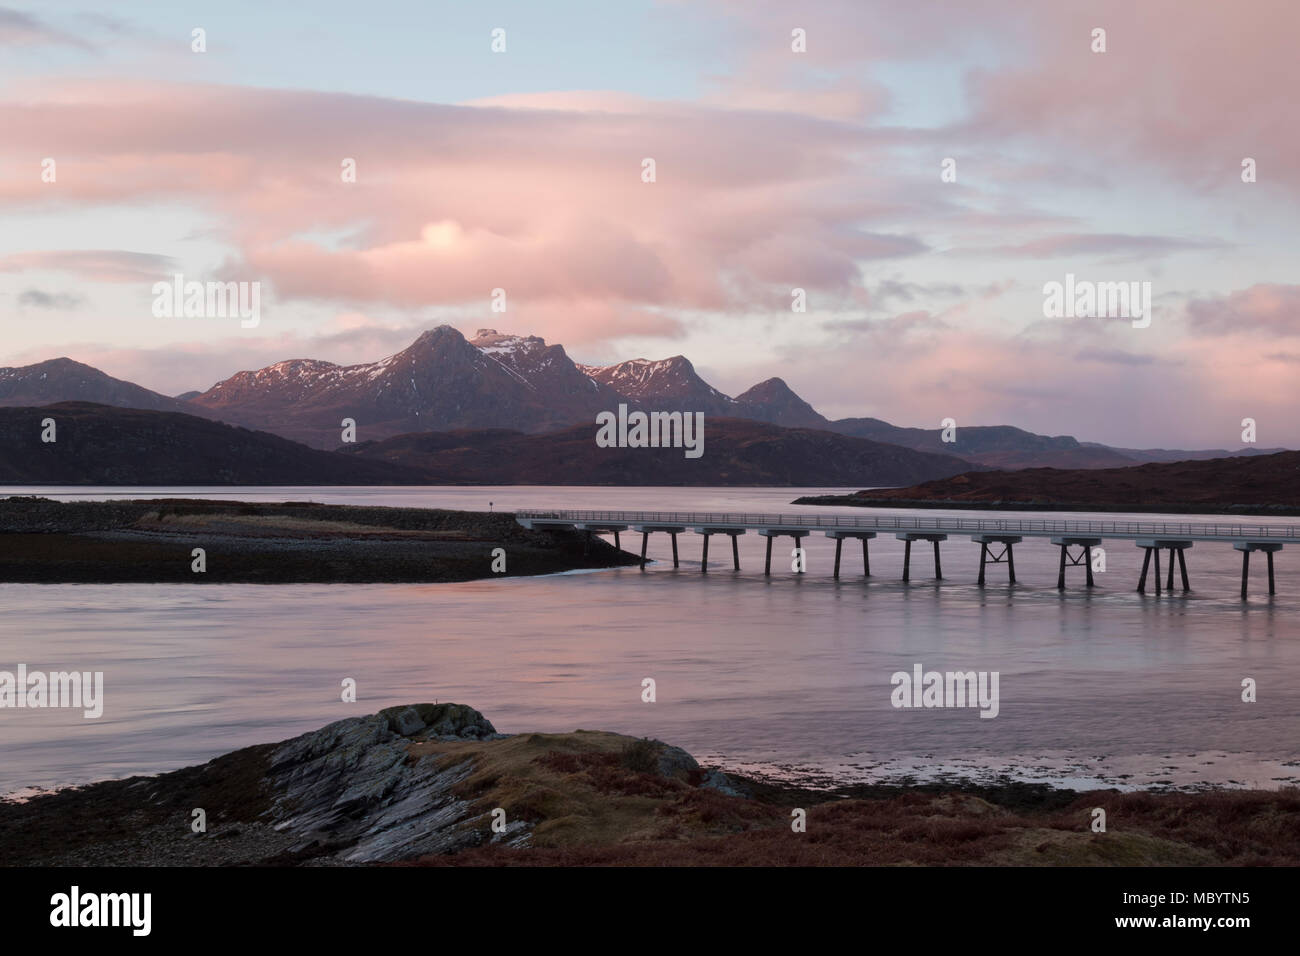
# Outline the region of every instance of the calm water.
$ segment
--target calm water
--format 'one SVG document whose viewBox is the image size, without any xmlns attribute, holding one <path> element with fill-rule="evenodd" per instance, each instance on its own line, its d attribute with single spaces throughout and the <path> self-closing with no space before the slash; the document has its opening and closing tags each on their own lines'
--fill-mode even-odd
<svg viewBox="0 0 1300 956">
<path fill-rule="evenodd" d="M 1141 553 L 1129 542 L 1108 542 L 1106 568 L 1094 593 L 1055 591 L 1057 549 L 1029 540 L 1016 550 L 1019 584 L 1010 592 L 1003 566 L 991 567 L 988 588 L 974 587 L 979 548 L 963 538 L 943 544 L 944 583 L 932 583 L 925 550 L 915 553 L 911 586 L 899 583 L 902 544 L 889 537 L 872 542 L 872 579 L 864 584 L 857 545 L 846 546 L 844 578 L 832 580 L 833 543 L 810 536 L 807 575 L 790 574 L 790 539 L 778 539 L 771 579 L 762 576 L 762 540 L 741 537 L 742 572 L 731 572 L 725 539 L 715 539 L 710 574 L 699 574 L 700 538 L 682 536 L 683 567 L 672 570 L 667 536 L 650 538 L 651 568 L 434 585 L 0 585 L 0 669 L 105 671 L 106 705 L 99 721 L 64 710 L 0 710 L 0 793 L 174 769 L 244 745 L 279 740 L 338 719 L 401 703 L 450 699 L 478 707 L 504 732 L 588 728 L 659 737 L 732 769 L 857 779 L 1000 772 L 1076 785 L 1277 785 L 1300 777 L 1300 548 L 1277 555 L 1279 594 L 1269 599 L 1257 555 L 1249 602 L 1239 600 L 1239 555 L 1226 544 L 1198 544 L 1188 554 L 1193 594 L 1158 598 L 1134 594 Z M 511 488 L 5 489 L 57 497 L 176 496 L 277 500 L 508 510 L 527 507 L 832 512 L 787 504 L 801 494 L 837 489 Z M 1000 715 L 990 721 L 971 709 L 893 709 L 890 676 L 917 663 L 929 670 L 1000 671 Z M 358 682 L 359 703 L 340 703 L 340 680 Z M 1258 681 L 1258 703 L 1239 700 L 1246 676 Z M 657 703 L 640 701 L 644 677 L 657 681 Z"/>
</svg>

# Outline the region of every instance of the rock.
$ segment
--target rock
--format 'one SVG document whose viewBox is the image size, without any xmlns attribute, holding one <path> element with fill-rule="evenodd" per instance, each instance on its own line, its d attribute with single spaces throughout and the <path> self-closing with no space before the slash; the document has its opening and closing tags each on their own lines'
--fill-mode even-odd
<svg viewBox="0 0 1300 956">
<path fill-rule="evenodd" d="M 454 797 L 451 789 L 473 771 L 469 761 L 439 770 L 437 754 L 410 757 L 410 744 L 431 739 L 493 739 L 501 736 L 482 714 L 466 705 L 428 703 L 389 708 L 370 716 L 345 719 L 283 743 L 272 754 L 266 784 L 275 795 L 271 813 L 276 830 L 299 837 L 290 852 L 305 850 L 314 844 L 339 845 L 341 859 L 351 863 L 393 860 L 425 853 L 447 852 L 477 843 L 480 837 L 474 830 L 458 826 L 474 817 L 468 802 Z"/>
<path fill-rule="evenodd" d="M 441 704 L 424 703 L 390 708 L 380 711 L 378 716 L 385 718 L 391 731 L 402 736 L 410 736 L 424 731 L 424 737 L 474 739 L 491 739 L 498 736 L 494 727 L 480 712 L 468 706 L 451 703 Z"/>
<path fill-rule="evenodd" d="M 726 775 L 717 769 L 709 770 L 699 787 L 713 789 L 726 795 L 736 797 L 749 797 L 750 794 L 737 787 Z"/>
<path fill-rule="evenodd" d="M 657 772 L 664 777 L 683 779 L 689 776 L 691 772 L 699 770 L 699 766 L 695 759 L 687 752 L 679 747 L 669 745 L 656 741 L 662 748 L 658 756 L 657 765 Z"/>
</svg>

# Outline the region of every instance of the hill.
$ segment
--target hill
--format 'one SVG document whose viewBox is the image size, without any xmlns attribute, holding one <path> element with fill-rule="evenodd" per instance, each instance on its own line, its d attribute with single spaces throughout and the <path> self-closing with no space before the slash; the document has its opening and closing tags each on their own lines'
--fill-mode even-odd
<svg viewBox="0 0 1300 956">
<path fill-rule="evenodd" d="M 899 488 L 860 491 L 850 496 L 826 496 L 800 499 L 799 503 L 900 507 L 907 506 L 1026 509 L 1275 514 L 1300 514 L 1300 452 L 1290 451 L 1269 455 L 1228 457 L 1201 461 L 1159 462 L 1121 468 L 1068 470 L 1052 468 L 975 472 Z"/>
</svg>

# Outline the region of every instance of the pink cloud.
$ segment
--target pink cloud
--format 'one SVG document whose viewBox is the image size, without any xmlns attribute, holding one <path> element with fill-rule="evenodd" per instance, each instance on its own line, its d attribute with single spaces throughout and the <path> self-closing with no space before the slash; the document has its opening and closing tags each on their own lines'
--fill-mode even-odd
<svg viewBox="0 0 1300 956">
<path fill-rule="evenodd" d="M 626 111 L 557 108 L 564 98 L 533 98 L 527 106 L 456 107 L 340 95 L 193 86 L 155 88 L 103 83 L 57 89 L 46 104 L 0 102 L 6 141 L 59 161 L 58 183 L 10 180 L 0 200 L 17 205 L 181 199 L 206 211 L 236 251 L 222 270 L 226 277 L 268 280 L 279 298 L 396 305 L 405 308 L 486 301 L 493 288 L 504 288 L 516 303 L 572 304 L 602 299 L 617 314 L 657 308 L 735 309 L 770 295 L 788 301 L 790 284 L 847 295 L 858 281 L 857 261 L 921 253 L 925 245 L 911 236 L 863 231 L 871 204 L 846 196 L 857 158 L 876 148 L 862 131 L 814 118 L 622 101 Z M 343 159 L 357 161 L 357 183 L 341 181 Z M 642 159 L 656 160 L 656 182 L 642 182 Z M 562 321 L 551 337 L 583 333 Z M 343 232 L 348 239 L 325 241 L 318 236 Z M 673 323 L 640 321 L 636 329 Z"/>
<path fill-rule="evenodd" d="M 115 250 L 55 250 L 17 253 L 0 257 L 0 272 L 53 271 L 67 272 L 84 279 L 101 282 L 153 282 L 175 267 L 170 256 Z"/>
<path fill-rule="evenodd" d="M 1300 285 L 1258 284 L 1245 289 L 1235 291 L 1226 296 L 1195 299 L 1186 304 L 1187 317 L 1193 329 L 1214 335 L 1235 334 L 1266 333 L 1271 336 L 1300 336 Z"/>
</svg>

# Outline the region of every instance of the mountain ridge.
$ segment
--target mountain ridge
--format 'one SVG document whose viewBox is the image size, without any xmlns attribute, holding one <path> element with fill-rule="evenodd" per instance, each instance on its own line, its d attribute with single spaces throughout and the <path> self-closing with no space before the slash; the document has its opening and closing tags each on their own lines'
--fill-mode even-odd
<svg viewBox="0 0 1300 956">
<path fill-rule="evenodd" d="M 784 427 L 817 429 L 935 454 L 954 456 L 980 466 L 1017 469 L 1030 467 L 1105 468 L 1150 461 L 1200 459 L 1222 455 L 1256 455 L 1266 450 L 1198 451 L 1123 449 L 1063 436 L 1043 436 L 1010 425 L 960 426 L 946 443 L 943 430 L 896 426 L 874 417 L 827 419 L 776 375 L 732 397 L 711 386 L 684 355 L 655 359 L 637 358 L 602 366 L 576 363 L 560 344 L 548 344 L 543 338 L 480 328 L 470 340 L 448 324 L 423 331 L 408 347 L 374 362 L 343 365 L 319 359 L 295 358 L 232 374 L 204 391 L 167 397 L 65 357 L 25 366 L 0 369 L 0 406 L 37 406 L 68 400 L 191 414 L 270 433 L 326 451 L 339 446 L 345 419 L 353 421 L 360 440 L 381 440 L 409 433 L 506 428 L 533 434 L 561 431 L 625 404 L 634 409 L 703 412 L 708 418 L 742 418 Z"/>
</svg>

